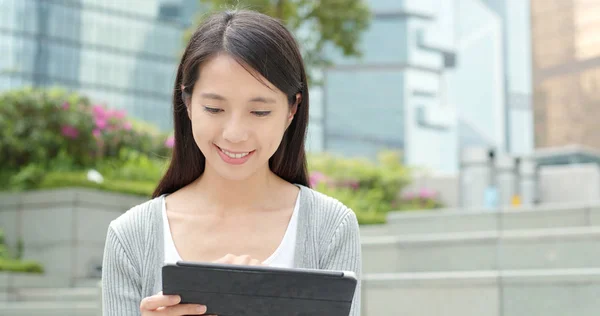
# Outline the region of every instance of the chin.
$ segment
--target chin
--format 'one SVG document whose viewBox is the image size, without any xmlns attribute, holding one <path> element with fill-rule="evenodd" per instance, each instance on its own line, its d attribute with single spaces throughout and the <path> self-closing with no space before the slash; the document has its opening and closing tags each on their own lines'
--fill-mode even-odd
<svg viewBox="0 0 600 316">
<path fill-rule="evenodd" d="M 247 179 L 252 177 L 252 175 L 256 173 L 255 170 L 239 170 L 241 169 L 236 170 L 229 168 L 218 168 L 216 171 L 218 175 L 222 177 L 224 179 L 231 181 L 242 181 L 247 180 Z"/>
</svg>

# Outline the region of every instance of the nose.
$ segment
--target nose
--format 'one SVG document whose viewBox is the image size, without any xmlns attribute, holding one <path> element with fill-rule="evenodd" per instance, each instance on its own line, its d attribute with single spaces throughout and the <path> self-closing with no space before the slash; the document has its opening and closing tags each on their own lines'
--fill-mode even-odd
<svg viewBox="0 0 600 316">
<path fill-rule="evenodd" d="M 226 124 L 223 131 L 223 138 L 227 141 L 233 143 L 240 143 L 248 140 L 248 130 L 246 125 L 242 121 L 238 119 L 232 118 Z"/>
</svg>

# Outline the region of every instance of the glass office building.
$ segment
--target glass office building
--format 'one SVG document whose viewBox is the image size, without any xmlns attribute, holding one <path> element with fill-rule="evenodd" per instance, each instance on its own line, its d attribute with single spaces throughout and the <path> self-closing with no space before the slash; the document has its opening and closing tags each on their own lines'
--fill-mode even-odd
<svg viewBox="0 0 600 316">
<path fill-rule="evenodd" d="M 481 0 L 445 1 L 423 0 L 369 0 L 373 16 L 370 28 L 363 35 L 361 45 L 364 56 L 360 58 L 345 58 L 332 49 L 327 52 L 336 64 L 325 71 L 325 87 L 323 93 L 323 120 L 322 137 L 323 149 L 345 155 L 374 157 L 381 148 L 402 150 L 405 163 L 444 173 L 452 173 L 458 170 L 460 148 L 468 146 L 486 146 L 513 153 L 527 153 L 532 149 L 529 37 L 520 33 L 529 31 L 528 5 L 514 4 L 518 1 Z"/>
<path fill-rule="evenodd" d="M 600 2 L 591 0 L 574 0 L 554 1 L 532 0 L 533 67 L 534 89 L 536 97 L 534 106 L 535 110 L 536 147 L 560 147 L 573 144 L 582 145 L 596 150 L 600 149 L 600 134 L 598 130 L 598 123 L 600 119 L 600 92 L 598 88 L 600 82 Z"/>
<path fill-rule="evenodd" d="M 0 0 L 0 50 L 2 54 L 0 61 L 0 91 L 25 86 L 47 87 L 59 86 L 88 95 L 95 102 L 105 104 L 110 107 L 126 109 L 132 116 L 154 123 L 162 128 L 169 128 L 172 124 L 170 110 L 173 86 L 179 54 L 183 48 L 182 35 L 190 20 L 188 15 L 197 1 L 177 0 L 165 1 L 145 0 Z"/>
</svg>

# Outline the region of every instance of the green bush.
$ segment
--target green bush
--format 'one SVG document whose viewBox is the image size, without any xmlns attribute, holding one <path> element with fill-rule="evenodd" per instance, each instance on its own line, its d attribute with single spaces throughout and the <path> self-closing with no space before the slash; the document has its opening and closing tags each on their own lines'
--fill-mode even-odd
<svg viewBox="0 0 600 316">
<path fill-rule="evenodd" d="M 422 188 L 417 191 L 405 191 L 402 197 L 397 204 L 393 205 L 394 209 L 400 211 L 415 210 L 434 209 L 443 207 L 443 204 L 439 200 L 438 193 L 433 190 L 425 188 Z"/>
<path fill-rule="evenodd" d="M 410 175 L 410 170 L 402 165 L 399 153 L 391 151 L 381 152 L 376 163 L 366 159 L 352 158 L 344 158 L 328 154 L 313 154 L 309 156 L 310 184 L 314 189 L 337 199 L 356 212 L 360 224 L 375 224 L 385 222 L 385 216 L 399 200 L 399 192 L 409 183 Z"/>
<path fill-rule="evenodd" d="M 16 259 L 11 257 L 6 247 L 4 238 L 4 234 L 2 230 L 0 230 L 0 271 L 7 271 L 29 273 L 44 273 L 43 267 L 39 263 L 32 261 L 21 261 L 20 258 L 22 249 L 18 249 Z M 19 248 L 22 248 L 22 241 L 19 241 Z"/>
<path fill-rule="evenodd" d="M 4 244 L 0 244 L 0 258 L 8 258 L 10 256 L 8 250 Z"/>
<path fill-rule="evenodd" d="M 61 151 L 68 152 L 76 164 L 83 165 L 91 165 L 95 146 L 95 142 L 91 132 L 92 115 L 89 110 L 90 104 L 88 99 L 75 94 L 70 94 L 60 89 L 43 90 L 26 88 L 21 90 L 10 91 L 0 94 L 0 132 L 2 136 L 0 140 L 0 165 L 4 169 L 18 170 L 32 163 L 44 163 L 52 160 L 58 156 Z"/>
<path fill-rule="evenodd" d="M 88 98 L 56 88 L 52 89 L 41 89 L 25 88 L 0 94 L 0 132 L 3 136 L 0 140 L 0 171 L 5 170 L 18 171 L 17 179 L 11 185 L 17 184 L 22 188 L 30 187 L 32 179 L 37 179 L 43 170 L 63 171 L 78 170 L 95 167 L 97 163 L 106 159 L 119 159 L 123 148 L 163 158 L 169 156 L 170 150 L 165 144 L 168 135 L 147 124 L 138 122 L 128 117 L 124 110 L 114 110 L 98 104 L 92 105 Z"/>
<path fill-rule="evenodd" d="M 39 263 L 32 261 L 23 261 L 12 259 L 4 258 L 0 258 L 0 271 L 20 272 L 23 273 L 38 273 L 40 274 L 44 272 L 43 267 Z"/>
<path fill-rule="evenodd" d="M 116 192 L 146 197 L 150 197 L 157 183 L 154 181 L 139 181 L 112 179 L 105 178 L 103 183 L 98 183 L 87 180 L 87 172 L 51 172 L 45 176 L 36 188 L 37 189 L 49 189 L 73 187 L 77 187 L 97 189 L 105 191 Z"/>
<path fill-rule="evenodd" d="M 8 250 L 5 245 L 5 240 L 4 233 L 1 229 L 0 232 L 0 258 L 9 258 L 10 256 Z"/>
<path fill-rule="evenodd" d="M 116 159 L 107 159 L 101 162 L 97 166 L 97 170 L 105 177 L 113 179 L 125 180 L 158 182 L 165 172 L 168 165 L 168 160 L 156 157 L 152 158 L 147 155 L 137 151 L 123 148 Z"/>
</svg>

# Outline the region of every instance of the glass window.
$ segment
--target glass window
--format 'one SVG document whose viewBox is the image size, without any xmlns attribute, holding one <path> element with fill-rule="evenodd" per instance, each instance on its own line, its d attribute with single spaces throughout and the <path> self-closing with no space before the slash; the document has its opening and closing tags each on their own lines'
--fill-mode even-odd
<svg viewBox="0 0 600 316">
<path fill-rule="evenodd" d="M 375 139 L 399 140 L 403 139 L 403 122 L 404 118 L 403 109 L 403 73 L 399 71 L 369 70 L 353 72 L 351 77 L 344 71 L 329 71 L 325 82 L 326 96 L 324 103 L 325 122 L 328 131 L 341 134 L 351 133 L 368 136 Z"/>
<path fill-rule="evenodd" d="M 36 48 L 36 44 L 33 39 L 23 38 L 18 39 L 14 38 L 14 43 L 19 43 L 20 49 L 18 55 L 21 59 L 20 64 L 19 62 L 18 67 L 22 72 L 31 74 L 35 72 L 34 67 Z"/>
<path fill-rule="evenodd" d="M 329 47 L 327 53 L 336 64 L 340 64 L 373 63 L 377 64 L 396 63 L 404 63 L 407 59 L 406 21 L 399 18 L 397 19 L 373 19 L 369 28 L 361 37 L 360 49 L 363 53 L 363 57 L 359 60 L 355 58 L 350 59 L 344 57 L 339 51 Z"/>
<path fill-rule="evenodd" d="M 0 27 L 10 29 L 12 26 L 10 22 L 13 20 L 11 18 L 14 13 L 14 1 L 16 0 L 9 0 L 7 1 L 0 1 Z"/>
<path fill-rule="evenodd" d="M 600 27 L 600 21 L 598 17 L 600 14 L 600 4 L 581 3 L 576 7 L 574 16 L 575 20 L 574 22 L 575 26 L 575 46 L 577 58 L 582 59 L 592 58 L 600 55 L 600 40 L 598 36 L 598 30 Z"/>
<path fill-rule="evenodd" d="M 531 0 L 531 10 L 534 15 L 544 15 L 549 13 L 553 13 L 568 10 L 573 6 L 573 1 L 558 1 L 536 0 Z"/>
<path fill-rule="evenodd" d="M 368 141 L 343 136 L 334 136 L 328 135 L 326 141 L 326 151 L 342 154 L 345 156 L 354 157 L 364 157 L 372 159 L 376 159 L 379 152 L 385 149 L 392 149 L 392 147 Z"/>
<path fill-rule="evenodd" d="M 13 42 L 13 36 L 0 33 L 0 51 L 3 52 L 3 56 L 0 60 L 0 73 L 8 70 L 12 66 L 13 60 L 12 62 L 13 48 L 12 46 Z"/>
<path fill-rule="evenodd" d="M 323 151 L 323 129 L 322 122 L 314 120 L 309 121 L 306 142 L 306 150 L 310 152 L 319 152 Z"/>
</svg>

